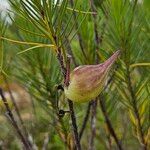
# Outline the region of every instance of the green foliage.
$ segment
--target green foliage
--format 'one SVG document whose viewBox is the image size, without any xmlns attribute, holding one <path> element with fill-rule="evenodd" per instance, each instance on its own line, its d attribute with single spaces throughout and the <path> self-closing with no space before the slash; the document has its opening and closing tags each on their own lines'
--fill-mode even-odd
<svg viewBox="0 0 150 150">
<path fill-rule="evenodd" d="M 105 60 L 115 51 L 121 49 L 121 56 L 117 63 L 116 69 L 113 70 L 109 76 L 110 81 L 103 92 L 105 108 L 115 132 L 118 138 L 121 142 L 124 149 L 139 149 L 139 147 L 145 148 L 144 145 L 148 147 L 150 143 L 149 139 L 150 125 L 150 70 L 149 23 L 150 16 L 149 11 L 150 6 L 148 0 L 144 0 L 142 4 L 135 0 L 104 0 L 100 1 L 96 0 L 71 1 L 65 0 L 56 3 L 52 0 L 22 0 L 18 1 L 10 0 L 11 5 L 14 11 L 15 18 L 12 18 L 12 25 L 7 25 L 1 21 L 0 24 L 0 76 L 4 76 L 10 78 L 10 83 L 14 82 L 22 86 L 31 97 L 31 102 L 29 107 L 24 110 L 20 110 L 21 114 L 30 111 L 34 116 L 27 121 L 24 121 L 30 135 L 32 136 L 34 144 L 41 149 L 43 146 L 46 135 L 50 138 L 46 149 L 71 149 L 74 142 L 72 130 L 69 120 L 70 114 L 66 113 L 63 118 L 59 116 L 59 109 L 68 110 L 67 101 L 62 91 L 57 89 L 58 85 L 63 84 L 63 76 L 58 57 L 60 48 L 65 67 L 67 63 L 67 56 L 71 54 L 71 69 L 78 65 L 89 64 L 96 64 L 97 57 L 100 64 Z M 115 141 L 108 128 L 106 119 L 102 112 L 98 103 L 96 115 L 96 131 L 94 144 L 96 149 L 109 149 L 117 147 Z M 82 127 L 87 104 L 74 104 L 78 128 L 79 132 Z M 88 120 L 81 142 L 83 149 L 88 149 L 89 145 L 88 143 L 92 128 Z M 3 123 L 0 130 L 4 129 L 0 137 L 0 141 L 4 141 L 4 137 L 7 135 L 6 140 L 15 135 L 14 132 L 9 133 Z M 14 138 L 15 145 L 8 141 L 9 149 L 16 149 L 20 146 L 19 141 Z M 91 118 L 92 110 L 89 114 Z M 10 129 L 9 124 L 5 122 Z"/>
</svg>

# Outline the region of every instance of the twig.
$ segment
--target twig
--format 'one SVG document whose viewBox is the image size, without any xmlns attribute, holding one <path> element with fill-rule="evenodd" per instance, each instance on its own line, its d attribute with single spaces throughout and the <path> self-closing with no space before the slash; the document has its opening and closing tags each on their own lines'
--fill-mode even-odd
<svg viewBox="0 0 150 150">
<path fill-rule="evenodd" d="M 7 111 L 7 114 L 11 122 L 17 133 L 20 138 L 20 140 L 21 140 L 23 144 L 25 149 L 28 150 L 30 150 L 31 149 L 28 143 L 24 137 L 24 136 L 21 131 L 15 119 L 11 110 L 5 97 L 1 88 L 0 89 L 0 94 L 3 102 Z"/>
<path fill-rule="evenodd" d="M 68 56 L 67 55 L 67 59 L 66 70 L 64 82 L 64 84 L 67 88 L 69 86 L 70 78 L 70 58 L 72 57 Z"/>
<path fill-rule="evenodd" d="M 81 140 L 83 133 L 86 127 L 87 122 L 89 118 L 90 111 L 91 107 L 91 102 L 89 102 L 86 112 L 83 122 L 81 129 L 79 133 L 79 139 Z"/>
<path fill-rule="evenodd" d="M 97 102 L 97 98 L 94 102 L 93 100 L 92 107 L 91 121 L 91 135 L 89 143 L 89 150 L 94 150 L 95 149 L 94 146 L 94 140 L 96 133 L 96 116 Z"/>
<path fill-rule="evenodd" d="M 58 48 L 57 58 L 58 58 L 62 72 L 64 78 L 64 82 L 66 78 L 66 71 L 67 71 L 64 65 L 64 62 L 63 57 L 61 52 L 61 48 Z"/>
<path fill-rule="evenodd" d="M 66 67 L 64 65 L 63 57 L 61 53 L 61 49 L 58 49 L 58 58 L 62 71 L 64 78 L 64 82 L 65 86 L 69 86 L 70 74 L 70 59 L 68 56 Z M 70 111 L 72 123 L 74 134 L 75 142 L 77 150 L 81 150 L 81 147 L 79 138 L 77 126 L 76 119 L 73 106 L 73 102 L 70 100 L 68 100 L 68 103 Z"/>
<path fill-rule="evenodd" d="M 76 123 L 76 119 L 73 106 L 73 102 L 70 100 L 68 100 L 69 107 L 71 115 L 72 124 L 75 138 L 76 149 L 79 150 L 81 150 L 81 147 L 78 133 L 78 128 Z"/>
<path fill-rule="evenodd" d="M 68 99 L 68 103 L 71 116 L 73 129 L 74 133 L 76 146 L 77 150 L 81 150 L 81 147 L 79 138 L 78 129 L 76 121 L 76 119 L 73 106 L 73 102 L 72 101 Z M 66 70 L 66 74 L 65 83 L 64 81 L 65 86 L 69 86 L 70 76 L 70 58 L 68 57 L 67 63 L 66 68 L 67 66 Z"/>
<path fill-rule="evenodd" d="M 120 142 L 119 141 L 119 140 L 113 128 L 110 120 L 107 113 L 104 102 L 103 96 L 101 95 L 100 99 L 101 97 L 100 102 L 100 106 L 103 114 L 105 118 L 106 123 L 110 133 L 114 139 L 117 145 L 119 150 L 123 150 L 123 149 Z"/>
</svg>

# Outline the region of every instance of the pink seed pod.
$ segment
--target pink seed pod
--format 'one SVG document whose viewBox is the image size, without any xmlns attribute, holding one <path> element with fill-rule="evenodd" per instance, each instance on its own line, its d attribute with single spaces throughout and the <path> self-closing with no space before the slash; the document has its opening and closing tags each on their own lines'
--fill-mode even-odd
<svg viewBox="0 0 150 150">
<path fill-rule="evenodd" d="M 70 77 L 70 82 L 69 86 L 64 88 L 65 96 L 69 99 L 75 102 L 80 102 L 78 103 L 86 102 L 92 100 L 98 96 L 100 94 L 104 87 L 107 79 L 107 77 L 112 66 L 117 59 L 120 54 L 120 51 L 118 50 L 108 59 L 103 63 L 96 65 L 86 65 L 80 66 L 76 68 L 71 72 Z"/>
</svg>

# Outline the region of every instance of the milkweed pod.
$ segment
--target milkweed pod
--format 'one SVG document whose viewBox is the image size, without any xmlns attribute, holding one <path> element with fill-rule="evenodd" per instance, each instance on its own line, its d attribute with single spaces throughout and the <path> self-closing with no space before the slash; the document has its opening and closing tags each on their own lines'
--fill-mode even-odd
<svg viewBox="0 0 150 150">
<path fill-rule="evenodd" d="M 105 85 L 106 79 L 107 81 L 107 76 L 112 66 L 120 54 L 120 51 L 116 51 L 110 58 L 103 63 L 102 64 L 94 65 L 86 65 L 80 66 L 76 68 L 71 72 L 70 77 L 70 82 L 69 86 L 64 88 L 64 91 L 67 98 L 75 102 L 86 102 L 92 100 L 98 96 L 101 92 Z"/>
</svg>

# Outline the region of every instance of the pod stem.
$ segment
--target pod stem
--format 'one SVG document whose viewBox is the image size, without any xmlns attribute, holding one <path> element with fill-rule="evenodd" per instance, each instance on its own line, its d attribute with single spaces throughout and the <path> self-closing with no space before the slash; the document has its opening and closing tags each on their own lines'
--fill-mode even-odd
<svg viewBox="0 0 150 150">
<path fill-rule="evenodd" d="M 72 101 L 68 99 L 68 103 L 71 116 L 72 124 L 74 133 L 76 148 L 77 150 L 81 150 L 80 139 L 79 138 L 78 129 L 76 121 L 76 118 L 74 110 L 73 102 Z M 64 81 L 65 86 L 69 86 L 70 76 L 70 57 L 67 57 L 66 73 L 65 81 L 65 83 Z"/>
<path fill-rule="evenodd" d="M 68 103 L 70 111 L 72 123 L 74 133 L 76 148 L 77 150 L 81 150 L 81 147 L 79 138 L 78 129 L 76 121 L 76 118 L 73 106 L 73 102 L 70 100 L 68 100 Z"/>
<path fill-rule="evenodd" d="M 60 48 L 58 49 L 58 53 L 57 57 L 60 64 L 64 79 L 64 86 L 69 86 L 70 78 L 70 61 L 71 57 L 69 56 L 67 56 L 67 62 L 65 67 L 63 57 L 61 53 L 61 49 Z M 75 146 L 77 150 L 81 150 L 81 147 L 79 137 L 77 124 L 76 122 L 76 118 L 74 110 L 73 103 L 72 101 L 68 99 L 68 103 L 71 116 L 72 125 L 74 134 L 75 142 Z"/>
</svg>

